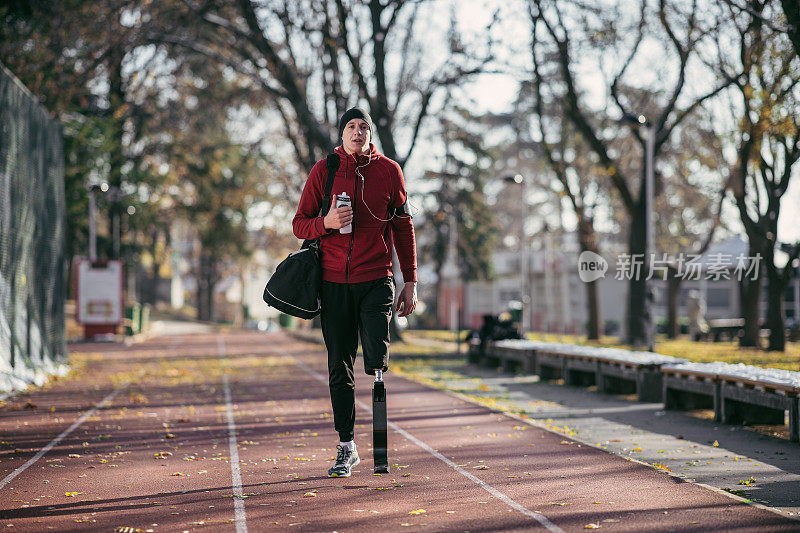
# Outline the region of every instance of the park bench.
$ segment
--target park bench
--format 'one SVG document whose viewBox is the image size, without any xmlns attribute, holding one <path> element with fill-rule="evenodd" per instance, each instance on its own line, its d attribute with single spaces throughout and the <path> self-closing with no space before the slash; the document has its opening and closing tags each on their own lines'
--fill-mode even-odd
<svg viewBox="0 0 800 533">
<path fill-rule="evenodd" d="M 800 407 L 800 372 L 777 369 L 767 369 L 749 365 L 714 362 L 710 363 L 684 363 L 662 366 L 665 409 L 713 409 L 715 421 L 729 424 L 752 423 L 781 425 L 785 423 L 788 414 L 788 427 L 790 439 L 795 442 L 800 441 L 798 414 Z"/>
<path fill-rule="evenodd" d="M 717 342 L 724 340 L 734 340 L 740 336 L 745 324 L 744 318 L 734 318 L 730 319 L 712 319 L 708 321 L 708 332 L 703 336 Z"/>
<path fill-rule="evenodd" d="M 538 342 L 519 339 L 508 339 L 493 342 L 487 351 L 487 355 L 483 362 L 487 366 L 502 366 L 503 370 L 509 372 L 514 372 L 519 370 L 526 374 L 530 374 L 535 373 L 536 348 L 545 343 Z"/>
<path fill-rule="evenodd" d="M 485 361 L 490 366 L 502 366 L 505 371 L 521 370 L 526 373 L 534 373 L 544 379 L 563 379 L 565 384 L 575 386 L 587 386 L 596 385 L 599 391 L 607 393 L 636 393 L 640 401 L 661 401 L 662 388 L 660 366 L 664 364 L 682 362 L 686 360 L 648 352 L 523 340 L 507 340 L 494 342 Z"/>
</svg>

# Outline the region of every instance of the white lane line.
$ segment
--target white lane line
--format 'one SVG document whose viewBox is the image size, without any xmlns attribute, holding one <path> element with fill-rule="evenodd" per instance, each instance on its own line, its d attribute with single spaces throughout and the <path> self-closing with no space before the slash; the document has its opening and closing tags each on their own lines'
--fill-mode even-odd
<svg viewBox="0 0 800 533">
<path fill-rule="evenodd" d="M 225 373 L 223 379 L 224 392 L 226 404 L 229 439 L 230 461 L 233 491 L 234 513 L 236 529 L 236 533 L 247 533 L 246 513 L 244 504 L 240 464 L 237 443 L 237 433 L 234 418 L 233 407 L 229 379 L 229 375 Z M 222 358 L 226 358 L 226 352 L 223 337 L 218 335 L 217 340 L 219 354 Z"/>
<path fill-rule="evenodd" d="M 492 495 L 524 515 L 532 518 L 548 530 L 554 533 L 565 533 L 562 529 L 554 524 L 544 515 L 528 509 L 497 489 L 460 467 L 452 461 L 419 439 L 398 426 L 389 420 L 388 425 L 394 430 L 452 468 L 456 471 L 472 481 Z M 326 385 L 328 384 L 328 379 L 300 361 L 292 358 L 295 365 L 309 373 L 319 381 Z M 372 413 L 371 407 L 356 399 L 357 404 L 366 411 Z"/>
<path fill-rule="evenodd" d="M 130 385 L 130 382 L 125 382 L 119 386 L 94 407 L 83 415 L 70 426 L 43 448 L 34 456 L 3 479 L 0 483 L 0 490 L 12 480 L 32 465 L 66 437 L 97 411 L 111 401 L 117 394 Z"/>
</svg>

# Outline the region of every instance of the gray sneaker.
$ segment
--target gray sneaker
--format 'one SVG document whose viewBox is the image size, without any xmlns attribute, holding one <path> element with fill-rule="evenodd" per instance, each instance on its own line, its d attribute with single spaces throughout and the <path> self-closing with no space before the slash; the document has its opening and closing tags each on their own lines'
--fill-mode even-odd
<svg viewBox="0 0 800 533">
<path fill-rule="evenodd" d="M 329 477 L 349 477 L 351 474 L 351 469 L 361 462 L 356 449 L 351 450 L 348 448 L 337 444 L 337 455 L 335 465 L 329 469 L 328 474 Z"/>
</svg>

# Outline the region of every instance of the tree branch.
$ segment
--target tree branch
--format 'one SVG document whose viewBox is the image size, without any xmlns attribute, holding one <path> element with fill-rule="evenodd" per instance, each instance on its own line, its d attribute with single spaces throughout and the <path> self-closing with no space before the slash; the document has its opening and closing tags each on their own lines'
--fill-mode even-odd
<svg viewBox="0 0 800 533">
<path fill-rule="evenodd" d="M 642 0 L 641 5 L 640 19 L 637 28 L 637 36 L 633 47 L 622 67 L 614 79 L 611 85 L 611 95 L 619 109 L 624 115 L 629 113 L 629 111 L 619 98 L 618 89 L 619 83 L 624 74 L 634 58 L 643 39 L 645 23 L 646 23 L 646 0 Z M 641 142 L 642 140 L 638 131 L 634 131 Z"/>
<path fill-rule="evenodd" d="M 619 193 L 628 212 L 633 212 L 636 204 L 624 178 L 620 172 L 617 164 L 609 155 L 605 145 L 600 139 L 580 109 L 578 102 L 578 97 L 571 71 L 571 63 L 569 51 L 569 38 L 566 28 L 561 28 L 564 32 L 564 39 L 559 39 L 554 28 L 544 15 L 541 9 L 541 0 L 533 0 L 537 7 L 537 14 L 531 11 L 532 23 L 536 24 L 539 20 L 543 24 L 556 45 L 558 61 L 563 79 L 567 90 L 566 99 L 566 112 L 578 129 L 586 138 L 588 143 L 598 156 L 602 165 L 609 174 L 612 181 Z"/>
</svg>

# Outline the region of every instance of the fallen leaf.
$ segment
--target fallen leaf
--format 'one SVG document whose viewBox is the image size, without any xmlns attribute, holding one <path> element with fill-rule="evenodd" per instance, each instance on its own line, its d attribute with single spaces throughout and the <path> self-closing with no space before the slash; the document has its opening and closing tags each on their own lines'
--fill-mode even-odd
<svg viewBox="0 0 800 533">
<path fill-rule="evenodd" d="M 424 509 L 419 509 L 412 511 L 408 514 L 414 515 L 418 515 L 427 513 L 428 512 Z"/>
<path fill-rule="evenodd" d="M 591 523 L 590 524 L 586 524 L 584 527 L 584 529 L 599 529 L 601 526 L 599 524 Z"/>
<path fill-rule="evenodd" d="M 712 444 L 712 447 L 719 447 L 719 443 L 716 439 Z"/>
<path fill-rule="evenodd" d="M 173 476 L 184 476 L 186 475 L 180 472 L 176 472 L 170 475 Z"/>
<path fill-rule="evenodd" d="M 310 491 L 303 494 L 303 497 L 307 497 L 312 498 L 317 496 L 316 492 Z"/>
</svg>

